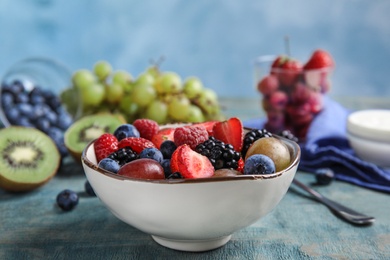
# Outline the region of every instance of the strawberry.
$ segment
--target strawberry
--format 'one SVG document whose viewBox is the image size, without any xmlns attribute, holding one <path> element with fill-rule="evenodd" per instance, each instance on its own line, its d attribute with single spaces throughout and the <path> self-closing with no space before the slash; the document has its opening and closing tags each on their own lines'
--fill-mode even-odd
<svg viewBox="0 0 390 260">
<path fill-rule="evenodd" d="M 202 143 L 208 139 L 209 137 L 208 133 L 205 127 L 201 126 L 197 126 L 193 125 L 195 126 L 186 127 L 182 127 L 176 128 L 175 132 L 174 133 L 174 143 L 178 146 L 185 144 L 189 145 L 191 149 L 195 150 L 196 146 L 201 143 Z"/>
<path fill-rule="evenodd" d="M 213 135 L 213 128 L 215 124 L 215 123 L 219 122 L 215 120 L 211 121 L 209 121 L 200 123 L 196 123 L 192 125 L 195 126 L 201 126 L 205 127 L 210 137 L 211 136 Z"/>
<path fill-rule="evenodd" d="M 335 65 L 332 57 L 327 51 L 319 49 L 316 49 L 312 54 L 312 55 L 308 61 L 304 66 L 304 70 L 320 69 L 323 68 L 334 67 L 334 65 Z"/>
<path fill-rule="evenodd" d="M 141 137 L 129 137 L 122 139 L 118 144 L 118 149 L 124 148 L 125 147 L 129 147 L 135 152 L 139 154 L 140 153 L 146 148 L 156 148 L 152 141 L 146 139 Z"/>
<path fill-rule="evenodd" d="M 112 134 L 108 133 L 104 133 L 95 141 L 94 146 L 95 153 L 97 161 L 98 162 L 103 159 L 107 157 L 110 154 L 114 152 L 118 149 L 118 141 L 116 137 Z"/>
<path fill-rule="evenodd" d="M 280 56 L 276 58 L 271 67 L 271 74 L 273 74 L 277 76 L 281 85 L 288 87 L 292 86 L 298 79 L 300 74 L 302 71 L 302 64 L 298 61 L 294 59 L 287 56 Z"/>
<path fill-rule="evenodd" d="M 236 151 L 240 152 L 243 145 L 243 138 L 244 136 L 243 125 L 240 119 L 235 117 L 233 117 L 221 122 L 218 122 L 214 125 L 213 130 L 213 136 L 217 139 L 225 143 L 226 144 L 232 144 L 235 150 Z"/>
<path fill-rule="evenodd" d="M 162 128 L 164 129 L 160 129 L 151 139 L 156 148 L 160 149 L 161 143 L 165 141 L 165 140 L 169 140 L 173 141 L 174 140 L 174 136 L 175 128 Z"/>
<path fill-rule="evenodd" d="M 153 135 L 155 135 L 159 130 L 159 126 L 157 122 L 153 120 L 149 119 L 137 119 L 133 122 L 133 126 L 136 127 L 140 134 L 140 137 L 150 140 L 152 139 Z"/>
<path fill-rule="evenodd" d="M 213 176 L 214 172 L 214 168 L 213 166 L 207 157 L 200 154 L 191 149 L 188 145 L 185 144 L 178 147 L 173 154 L 171 160 L 171 172 L 180 172 L 184 178 L 207 178 Z"/>
</svg>

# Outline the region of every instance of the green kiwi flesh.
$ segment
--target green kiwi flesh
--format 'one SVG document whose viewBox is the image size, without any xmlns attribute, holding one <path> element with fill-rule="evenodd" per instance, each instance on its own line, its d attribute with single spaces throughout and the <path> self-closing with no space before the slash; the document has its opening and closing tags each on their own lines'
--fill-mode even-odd
<svg viewBox="0 0 390 260">
<path fill-rule="evenodd" d="M 57 172 L 61 158 L 60 154 L 55 144 L 49 136 L 42 132 L 34 128 L 30 128 L 17 126 L 11 126 L 0 130 L 0 187 L 8 191 L 19 192 L 32 190 L 41 186 L 49 181 Z"/>
<path fill-rule="evenodd" d="M 101 135 L 105 133 L 113 133 L 115 129 L 124 123 L 123 119 L 113 114 L 105 113 L 103 114 L 98 114 L 85 116 L 81 118 L 76 121 L 69 127 L 65 133 L 64 137 L 64 141 L 65 145 L 69 151 L 76 161 L 81 163 L 81 156 L 82 152 L 87 145 L 92 141 L 97 138 Z"/>
</svg>

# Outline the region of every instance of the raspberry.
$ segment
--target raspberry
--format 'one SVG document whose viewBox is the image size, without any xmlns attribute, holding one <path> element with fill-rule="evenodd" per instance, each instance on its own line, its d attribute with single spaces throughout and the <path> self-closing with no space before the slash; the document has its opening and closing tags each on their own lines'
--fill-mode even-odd
<svg viewBox="0 0 390 260">
<path fill-rule="evenodd" d="M 94 148 L 97 160 L 99 162 L 104 158 L 105 158 L 110 154 L 118 149 L 118 141 L 116 137 L 112 134 L 108 133 L 104 133 L 106 134 L 103 134 L 96 140 L 94 144 Z"/>
<path fill-rule="evenodd" d="M 174 141 L 177 146 L 184 145 L 182 144 L 187 144 L 191 149 L 195 150 L 196 146 L 201 143 L 202 143 L 208 139 L 208 134 L 207 130 L 203 127 L 196 126 L 192 126 L 190 127 L 180 127 L 175 130 L 174 135 Z"/>
<path fill-rule="evenodd" d="M 133 126 L 135 126 L 139 132 L 140 133 L 140 137 L 144 138 L 148 140 L 152 140 L 152 138 L 159 130 L 159 126 L 157 122 L 153 120 L 149 119 L 137 119 L 133 122 Z"/>
</svg>

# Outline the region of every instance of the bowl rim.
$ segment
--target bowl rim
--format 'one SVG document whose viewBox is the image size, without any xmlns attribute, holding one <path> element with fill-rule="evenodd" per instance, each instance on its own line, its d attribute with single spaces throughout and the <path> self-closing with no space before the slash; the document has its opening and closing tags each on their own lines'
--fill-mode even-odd
<svg viewBox="0 0 390 260">
<path fill-rule="evenodd" d="M 98 165 L 89 160 L 86 155 L 87 152 L 91 147 L 94 143 L 96 139 L 90 142 L 85 148 L 82 153 L 81 158 L 82 164 L 108 177 L 124 181 L 132 181 L 149 183 L 168 184 L 179 184 L 202 183 L 220 182 L 227 181 L 250 180 L 272 179 L 276 178 L 288 173 L 290 170 L 299 164 L 301 155 L 301 150 L 299 144 L 291 140 L 278 135 L 273 134 L 273 137 L 283 141 L 288 146 L 289 150 L 293 150 L 292 154 L 295 156 L 290 163 L 288 167 L 278 172 L 272 174 L 260 175 L 245 175 L 229 176 L 204 178 L 184 179 L 147 179 L 133 178 L 119 175 L 98 167 Z M 250 128 L 245 128 L 246 130 L 250 130 Z"/>
</svg>

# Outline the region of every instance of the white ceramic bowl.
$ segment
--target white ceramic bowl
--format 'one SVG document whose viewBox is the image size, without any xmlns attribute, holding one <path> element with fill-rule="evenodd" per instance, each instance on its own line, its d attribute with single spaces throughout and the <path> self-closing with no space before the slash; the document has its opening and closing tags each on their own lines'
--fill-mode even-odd
<svg viewBox="0 0 390 260">
<path fill-rule="evenodd" d="M 243 175 L 232 177 L 206 178 L 200 179 L 152 180 L 131 179 L 113 174 L 97 167 L 93 141 L 86 147 L 82 156 L 82 162 L 86 176 L 97 195 L 106 207 L 117 217 L 126 223 L 150 235 L 158 243 L 169 248 L 185 251 L 206 251 L 222 246 L 229 241 L 233 233 L 254 223 L 274 209 L 285 195 L 296 173 L 300 158 L 300 147 L 294 142 L 281 138 L 289 148 L 292 160 L 290 166 L 284 170 L 271 175 Z"/>
<path fill-rule="evenodd" d="M 350 144 L 357 156 L 364 160 L 385 168 L 390 167 L 390 110 L 378 109 L 373 109 L 371 110 L 364 110 L 351 113 L 348 117 L 347 122 L 347 136 Z"/>
</svg>

